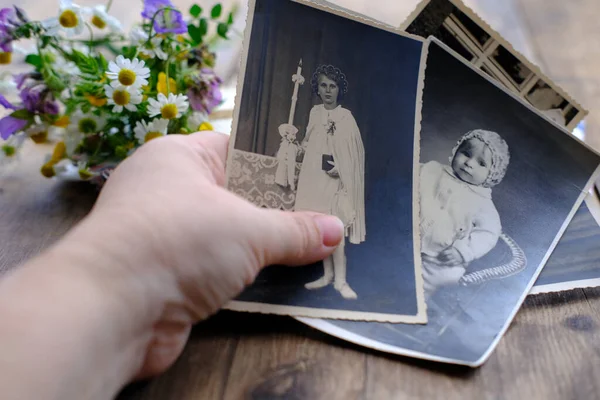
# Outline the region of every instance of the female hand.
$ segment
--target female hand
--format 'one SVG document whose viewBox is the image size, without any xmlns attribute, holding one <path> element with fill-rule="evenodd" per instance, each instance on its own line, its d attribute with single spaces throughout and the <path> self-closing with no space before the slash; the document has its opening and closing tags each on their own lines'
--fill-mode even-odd
<svg viewBox="0 0 600 400">
<path fill-rule="evenodd" d="M 269 265 L 304 265 L 321 260 L 333 253 L 343 236 L 343 227 L 338 218 L 307 212 L 289 213 L 258 208 L 223 188 L 228 136 L 207 132 L 187 136 L 172 135 L 152 140 L 139 149 L 112 173 L 90 214 L 55 246 L 0 282 L 0 341 L 5 349 L 0 365 L 0 385 L 9 398 L 92 398 L 91 392 L 105 398 L 113 397 L 121 386 L 133 379 L 152 376 L 164 371 L 176 360 L 184 347 L 193 324 L 211 315 L 251 284 L 262 267 Z"/>
</svg>

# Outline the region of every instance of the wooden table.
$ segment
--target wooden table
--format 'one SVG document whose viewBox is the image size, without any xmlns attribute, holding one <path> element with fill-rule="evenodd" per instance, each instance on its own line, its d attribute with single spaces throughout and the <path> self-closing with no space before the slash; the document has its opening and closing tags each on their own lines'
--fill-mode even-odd
<svg viewBox="0 0 600 400">
<path fill-rule="evenodd" d="M 596 398 L 600 389 L 600 289 L 578 289 L 571 292 L 530 297 L 489 361 L 478 370 L 442 365 L 383 354 L 346 343 L 314 330 L 290 318 L 224 312 L 196 327 L 182 357 L 166 374 L 154 380 L 129 386 L 121 395 L 121 399 L 339 399 L 456 398 L 494 399 L 499 398 Z M 39 175 L 38 168 L 49 147 L 27 145 L 21 162 L 13 166 L 13 171 L 0 179 L 0 271 L 5 271 L 39 252 L 57 239 L 88 212 L 95 199 L 96 191 L 86 184 L 66 184 L 49 181 Z M 585 240 L 588 235 L 584 229 L 580 239 Z"/>
<path fill-rule="evenodd" d="M 531 398 L 590 399 L 600 397 L 600 289 L 579 289 L 570 292 L 529 297 L 489 361 L 480 369 L 459 368 L 378 353 L 346 343 L 314 330 L 290 318 L 224 312 L 196 327 L 182 357 L 169 371 L 159 378 L 130 386 L 120 395 L 121 399 L 373 399 L 423 398 L 470 399 Z M 96 195 L 95 190 L 84 184 L 59 184 L 44 179 L 37 171 L 48 148 L 28 146 L 22 160 L 0 182 L 0 273 L 14 267 L 54 242 L 90 210 Z M 522 11 L 525 30 L 531 33 L 531 47 L 543 69 L 593 112 L 598 109 L 600 81 L 600 53 L 588 54 L 589 46 L 597 46 L 600 29 L 598 22 L 597 0 L 581 0 L 573 4 L 556 0 L 513 0 L 508 3 Z M 588 120 L 588 140 L 594 145 L 600 142 L 600 121 L 592 115 Z M 596 39 L 582 40 L 584 34 Z"/>
</svg>

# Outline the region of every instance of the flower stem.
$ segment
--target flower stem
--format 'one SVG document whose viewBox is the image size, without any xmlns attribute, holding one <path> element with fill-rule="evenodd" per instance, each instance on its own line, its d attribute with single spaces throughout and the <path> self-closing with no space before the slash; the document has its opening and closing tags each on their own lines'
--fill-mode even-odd
<svg viewBox="0 0 600 400">
<path fill-rule="evenodd" d="M 94 44 L 93 46 L 94 40 L 94 38 L 93 31 L 90 25 L 86 21 L 86 26 L 88 29 L 90 33 L 90 39 L 87 44 L 90 50 L 90 53 L 92 53 L 94 49 Z"/>
<path fill-rule="evenodd" d="M 152 17 L 150 22 L 150 26 L 148 32 L 148 39 L 144 45 L 144 47 L 149 44 L 152 39 L 159 34 L 156 31 L 154 35 L 152 33 L 156 19 L 161 12 L 172 11 L 179 12 L 178 10 L 170 7 L 164 7 L 156 11 Z"/>
<path fill-rule="evenodd" d="M 171 56 L 169 56 L 166 62 L 166 82 L 167 92 L 167 96 L 171 93 L 170 88 L 169 75 L 170 77 L 170 64 Z"/>
<path fill-rule="evenodd" d="M 107 13 L 110 9 L 112 5 L 113 1 L 114 0 L 108 0 L 108 3 L 106 7 L 106 11 Z"/>
</svg>

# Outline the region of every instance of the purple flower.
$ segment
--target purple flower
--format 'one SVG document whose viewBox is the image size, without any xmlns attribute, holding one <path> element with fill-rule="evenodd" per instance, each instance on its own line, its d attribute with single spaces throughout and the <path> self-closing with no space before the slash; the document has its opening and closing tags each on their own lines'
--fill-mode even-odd
<svg viewBox="0 0 600 400">
<path fill-rule="evenodd" d="M 33 113 L 58 114 L 59 108 L 55 101 L 52 94 L 45 85 L 26 86 L 21 92 L 20 97 L 24 106 L 29 112 Z"/>
<path fill-rule="evenodd" d="M 222 84 L 222 80 L 214 74 L 213 70 L 207 69 L 203 69 L 199 75 L 194 78 L 194 85 L 189 88 L 187 95 L 191 106 L 193 110 L 210 114 L 214 108 L 221 104 L 222 100 L 222 94 L 220 90 L 220 85 Z"/>
<path fill-rule="evenodd" d="M 144 0 L 144 9 L 141 15 L 145 18 L 152 19 L 157 12 L 161 9 L 167 7 L 175 7 L 169 0 Z"/>
<path fill-rule="evenodd" d="M 0 119 L 0 137 L 5 140 L 6 140 L 12 135 L 17 132 L 22 130 L 28 123 L 28 121 L 21 119 L 19 119 L 9 116 Z"/>
<path fill-rule="evenodd" d="M 5 52 L 12 52 L 13 50 L 12 43 L 14 39 L 13 34 L 13 30 L 17 27 L 18 21 L 15 20 L 16 16 L 15 10 L 11 8 L 4 8 L 0 10 L 0 49 Z"/>
<path fill-rule="evenodd" d="M 4 108 L 9 109 L 16 110 L 16 107 L 9 102 L 4 96 L 0 94 L 0 106 L 1 104 Z"/>
<path fill-rule="evenodd" d="M 183 19 L 182 13 L 173 9 L 161 10 L 165 8 L 175 8 L 175 7 L 170 0 L 144 0 L 144 9 L 142 13 L 142 17 L 149 19 L 155 18 L 153 27 L 157 33 L 170 33 L 181 34 L 187 32 L 187 25 Z"/>
<path fill-rule="evenodd" d="M 181 12 L 176 10 L 162 10 L 158 15 L 154 23 L 154 28 L 157 33 L 167 33 L 182 34 L 187 32 L 187 25 L 184 20 Z"/>
</svg>

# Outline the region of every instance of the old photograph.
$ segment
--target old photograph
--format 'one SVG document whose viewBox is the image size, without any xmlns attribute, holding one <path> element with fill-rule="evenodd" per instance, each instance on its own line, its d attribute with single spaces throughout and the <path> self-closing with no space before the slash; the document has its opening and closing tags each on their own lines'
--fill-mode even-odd
<svg viewBox="0 0 600 400">
<path fill-rule="evenodd" d="M 585 201 L 578 210 L 542 271 L 530 293 L 535 294 L 564 291 L 579 288 L 599 287 L 600 285 L 600 233 L 600 200 L 596 191 L 592 190 L 587 196 Z"/>
<path fill-rule="evenodd" d="M 312 325 L 358 343 L 391 352 L 439 361 L 475 366 L 482 364 L 500 339 L 531 288 L 567 226 L 581 205 L 598 172 L 600 157 L 565 130 L 463 60 L 434 38 L 429 44 L 422 108 L 420 168 L 420 221 L 421 249 L 429 324 L 420 326 L 334 321 L 307 321 Z"/>
<path fill-rule="evenodd" d="M 433 36 L 445 44 L 474 66 L 480 69 L 511 91 L 569 130 L 573 131 L 588 113 L 588 112 L 555 83 L 543 74 L 541 70 L 513 48 L 511 44 L 502 37 L 460 0 L 422 0 L 401 27 L 406 32 L 426 38 Z"/>
<path fill-rule="evenodd" d="M 418 236 L 413 233 L 418 220 L 417 169 L 413 165 L 418 153 L 418 134 L 424 62 L 424 41 L 375 26 L 355 16 L 351 18 L 340 11 L 308 2 L 272 0 L 257 0 L 251 3 L 247 35 L 247 48 L 243 63 L 244 78 L 239 87 L 227 172 L 228 189 L 259 206 L 291 211 L 314 211 L 338 216 L 345 225 L 346 238 L 332 256 L 317 264 L 298 268 L 269 267 L 227 308 L 243 311 L 373 321 L 424 323 L 426 319 Z"/>
</svg>

